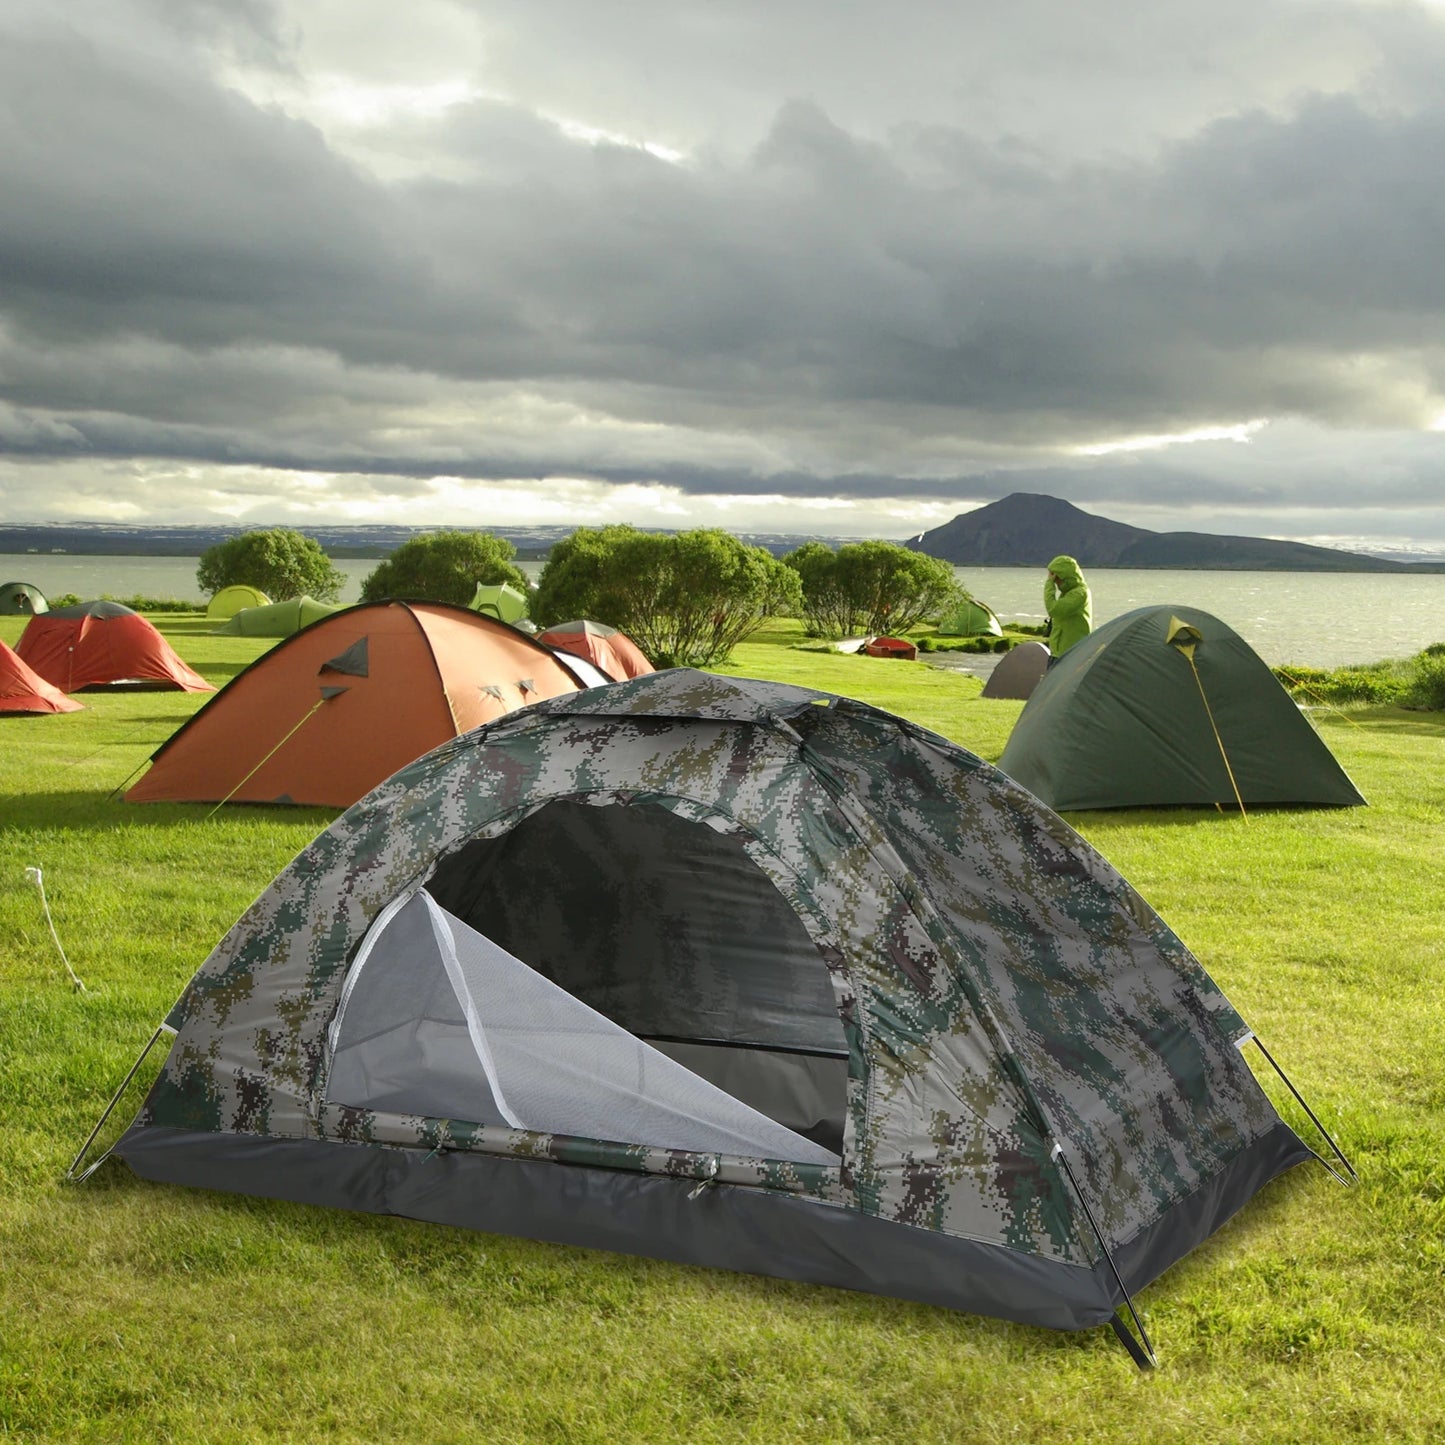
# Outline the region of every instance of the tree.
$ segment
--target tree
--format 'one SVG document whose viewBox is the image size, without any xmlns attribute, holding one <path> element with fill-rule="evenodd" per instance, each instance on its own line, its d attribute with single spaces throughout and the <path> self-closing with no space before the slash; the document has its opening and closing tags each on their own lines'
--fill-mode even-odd
<svg viewBox="0 0 1445 1445">
<path fill-rule="evenodd" d="M 799 577 L 803 596 L 802 608 L 809 630 L 817 635 L 838 637 L 856 634 L 901 633 L 967 597 L 947 562 L 890 542 L 868 541 L 841 545 L 835 553 L 819 541 L 806 543 L 782 559 Z"/>
<path fill-rule="evenodd" d="M 276 601 L 307 595 L 324 602 L 336 602 L 346 580 L 315 540 L 287 527 L 248 532 L 210 547 L 201 555 L 196 578 L 201 589 L 211 595 L 232 584 L 255 586 Z"/>
<path fill-rule="evenodd" d="M 580 528 L 551 548 L 533 597 L 529 615 L 542 628 L 564 621 L 587 618 L 632 631 L 622 620 L 632 607 L 623 578 L 613 561 L 614 554 L 628 541 L 642 535 L 633 527 L 615 524 L 599 528 Z"/>
<path fill-rule="evenodd" d="M 464 606 L 472 601 L 478 584 L 509 584 L 525 594 L 529 585 L 526 575 L 513 562 L 517 549 L 503 537 L 472 531 L 447 531 L 411 538 L 377 566 L 364 580 L 360 594 L 365 602 L 391 597 L 449 602 Z"/>
<path fill-rule="evenodd" d="M 809 541 L 786 555 L 782 562 L 799 575 L 802 597 L 801 608 L 809 635 L 828 638 L 838 638 L 849 635 L 856 610 L 840 583 L 836 552 L 822 541 Z"/>
<path fill-rule="evenodd" d="M 746 545 L 722 530 L 701 529 L 669 536 L 642 532 L 624 525 L 581 530 L 553 549 L 540 580 L 532 611 L 541 626 L 583 616 L 621 628 L 657 665 L 707 667 L 726 660 L 733 648 L 767 617 L 800 604 L 801 591 L 797 576 L 762 548 Z"/>
</svg>

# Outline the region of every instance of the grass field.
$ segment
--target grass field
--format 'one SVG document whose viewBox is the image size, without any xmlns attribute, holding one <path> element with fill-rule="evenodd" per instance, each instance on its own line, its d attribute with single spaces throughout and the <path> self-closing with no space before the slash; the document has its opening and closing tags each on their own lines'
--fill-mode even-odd
<svg viewBox="0 0 1445 1445">
<path fill-rule="evenodd" d="M 1152 1441 L 1435 1441 L 1445 1438 L 1445 945 L 1441 853 L 1445 837 L 1445 716 L 1374 707 L 1318 716 L 1323 733 L 1372 806 L 1233 816 L 1201 811 L 1076 815 L 1071 819 L 1182 935 L 1289 1071 L 1359 1169 L 1361 1185 L 1345 1191 L 1317 1166 L 1294 1170 L 1140 1298 L 1162 1367 L 1140 1376 L 1106 1330 L 1071 1336 L 860 1295 L 367 1216 L 147 1184 L 114 1161 L 80 1188 L 60 1178 L 113 1088 L 191 973 L 244 907 L 331 816 L 318 810 L 125 805 L 114 792 L 202 699 L 160 692 L 87 697 L 83 713 L 0 723 L 0 1439 L 42 1441 Z M 797 633 L 782 623 L 738 650 L 730 671 L 843 691 L 916 719 L 991 759 L 998 756 L 1020 705 L 980 699 L 978 681 L 924 666 L 792 650 Z M 210 636 L 201 617 L 156 617 L 185 659 L 219 684 L 267 644 Z M 86 991 L 71 989 L 25 868 L 40 866 L 59 938 Z M 5 618 L 0 636 L 14 643 L 21 620 Z"/>
</svg>

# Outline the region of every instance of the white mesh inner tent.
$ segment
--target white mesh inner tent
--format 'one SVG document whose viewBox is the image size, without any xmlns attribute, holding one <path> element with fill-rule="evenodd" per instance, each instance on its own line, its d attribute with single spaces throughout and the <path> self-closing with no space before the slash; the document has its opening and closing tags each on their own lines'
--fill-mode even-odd
<svg viewBox="0 0 1445 1445">
<path fill-rule="evenodd" d="M 742 1103 L 607 1019 L 449 913 L 423 891 L 379 916 L 358 953 L 330 1034 L 331 1060 L 325 1097 L 331 1102 L 398 1113 L 413 1113 L 651 1146 L 828 1164 L 839 1156 Z"/>
</svg>

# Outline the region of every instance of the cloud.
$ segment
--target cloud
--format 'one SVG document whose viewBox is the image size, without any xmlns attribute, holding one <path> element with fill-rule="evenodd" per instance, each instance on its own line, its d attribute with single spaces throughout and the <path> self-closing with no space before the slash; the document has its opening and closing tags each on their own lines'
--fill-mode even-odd
<svg viewBox="0 0 1445 1445">
<path fill-rule="evenodd" d="M 867 501 L 877 517 L 1033 489 L 1124 502 L 1257 511 L 1366 490 L 1385 507 L 1413 505 L 1437 475 L 1442 433 L 1421 434 L 1445 411 L 1445 285 L 1440 268 L 1445 101 L 1427 79 L 1445 44 L 1441 17 L 1417 9 L 1337 3 L 1138 8 L 922 6 L 906 28 L 884 7 L 644 6 L 623 43 L 596 6 L 418 5 L 402 27 L 392 7 L 149 4 L 36 11 L 0 37 L 0 450 L 18 471 L 51 458 L 243 469 L 314 477 L 466 480 L 503 485 L 564 476 L 595 487 L 660 487 L 698 509 L 778 496 L 835 507 Z M 1272 423 L 1248 444 L 1134 453 L 1131 439 L 1237 429 L 1259 418 Z M 1325 437 L 1348 438 L 1351 457 L 1409 456 L 1349 474 L 1329 464 Z M 401 505 L 417 493 L 390 479 L 377 492 Z"/>
</svg>

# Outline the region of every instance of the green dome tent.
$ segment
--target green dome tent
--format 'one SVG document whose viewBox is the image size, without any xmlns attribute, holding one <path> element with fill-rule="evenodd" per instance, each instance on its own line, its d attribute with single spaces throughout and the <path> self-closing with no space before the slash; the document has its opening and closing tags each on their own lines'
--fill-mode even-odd
<svg viewBox="0 0 1445 1445">
<path fill-rule="evenodd" d="M 941 737 L 862 703 L 808 689 L 676 669 L 537 702 L 445 742 L 355 803 L 280 874 L 203 963 L 168 1016 L 169 1058 L 115 1152 L 144 1178 L 428 1220 L 841 1286 L 1070 1330 L 1114 1322 L 1127 1300 L 1311 1151 L 1275 1111 L 1241 1051 L 1252 1033 L 1196 959 L 1100 855 L 1003 774 Z"/>
<path fill-rule="evenodd" d="M 47 612 L 50 608 L 47 599 L 38 587 L 25 582 L 14 581 L 0 585 L 0 615 L 33 615 Z"/>
<path fill-rule="evenodd" d="M 261 590 L 245 584 L 234 584 L 221 589 L 212 596 L 206 610 L 206 617 L 213 621 L 222 622 L 228 620 L 243 609 L 270 605 L 271 599 Z"/>
<path fill-rule="evenodd" d="M 237 612 L 223 625 L 212 630 L 215 634 L 261 637 L 289 637 L 306 626 L 343 609 L 338 605 L 323 604 L 308 596 L 304 596 L 262 606 L 246 607 Z"/>
<path fill-rule="evenodd" d="M 1230 627 L 1210 614 L 1188 607 L 1150 606 L 1117 617 L 1076 644 L 1045 673 L 1020 714 L 998 766 L 1053 809 L 1068 810 L 1163 806 L 1219 806 L 1246 809 L 1258 805 L 1351 806 L 1365 801 L 1322 740 L 1261 659 Z"/>
<path fill-rule="evenodd" d="M 517 623 L 525 615 L 528 605 L 527 599 L 520 591 L 508 584 L 486 584 L 478 583 L 475 594 L 469 605 L 471 610 L 509 624 Z"/>
<path fill-rule="evenodd" d="M 958 636 L 1002 636 L 1002 628 L 996 615 L 986 604 L 976 599 L 969 598 L 939 620 L 938 630 L 941 635 Z"/>
</svg>

